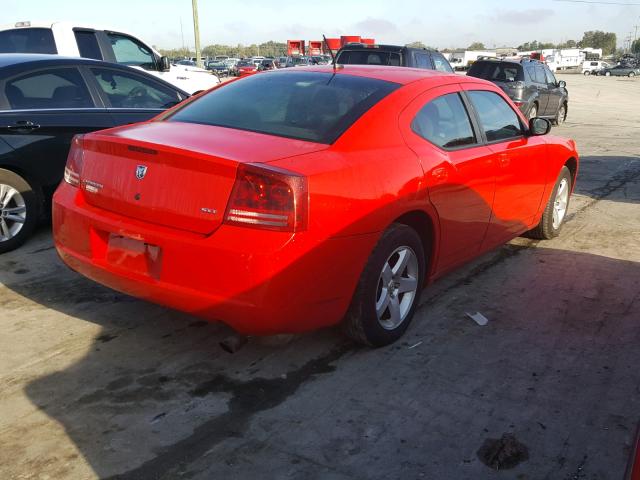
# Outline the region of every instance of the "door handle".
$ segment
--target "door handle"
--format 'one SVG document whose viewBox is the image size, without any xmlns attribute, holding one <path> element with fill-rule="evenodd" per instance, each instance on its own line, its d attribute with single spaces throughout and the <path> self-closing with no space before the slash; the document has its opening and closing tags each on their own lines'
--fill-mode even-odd
<svg viewBox="0 0 640 480">
<path fill-rule="evenodd" d="M 36 124 L 31 121 L 25 120 L 21 120 L 16 122 L 12 125 L 7 126 L 6 128 L 13 131 L 32 131 L 40 128 L 40 125 Z"/>
</svg>

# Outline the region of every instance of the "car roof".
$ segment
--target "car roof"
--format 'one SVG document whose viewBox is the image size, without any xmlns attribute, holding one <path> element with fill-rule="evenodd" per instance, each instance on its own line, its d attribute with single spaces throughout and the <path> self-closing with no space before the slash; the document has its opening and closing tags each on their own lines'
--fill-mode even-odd
<svg viewBox="0 0 640 480">
<path fill-rule="evenodd" d="M 458 83 L 466 83 L 479 80 L 477 78 L 469 79 L 465 76 L 452 73 L 448 73 L 434 70 L 404 67 L 387 66 L 365 65 L 350 65 L 338 65 L 335 71 L 332 65 L 313 66 L 296 68 L 294 72 L 313 72 L 334 73 L 338 75 L 349 75 L 366 77 L 405 85 L 417 81 L 431 79 L 434 84 L 442 83 L 442 78 L 453 79 Z"/>
<path fill-rule="evenodd" d="M 80 57 L 69 57 L 52 54 L 38 54 L 16 53 L 2 53 L 0 56 L 0 68 L 29 63 L 35 63 L 44 62 L 52 64 L 59 63 L 95 64 L 103 64 L 108 62 Z"/>
</svg>

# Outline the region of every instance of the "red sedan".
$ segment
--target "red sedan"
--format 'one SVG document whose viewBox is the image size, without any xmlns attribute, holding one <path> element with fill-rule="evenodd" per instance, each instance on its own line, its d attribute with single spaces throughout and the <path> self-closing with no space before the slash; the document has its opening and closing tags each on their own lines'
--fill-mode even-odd
<svg viewBox="0 0 640 480">
<path fill-rule="evenodd" d="M 548 135 L 550 123 L 543 119 L 527 120 L 498 87 L 482 80 L 410 68 L 346 66 L 278 70 L 228 83 L 183 103 L 151 121 L 75 137 L 63 181 L 54 197 L 53 218 L 56 249 L 66 264 L 89 278 L 123 292 L 213 320 L 222 320 L 244 334 L 299 332 L 342 322 L 347 333 L 359 342 L 379 347 L 397 340 L 408 327 L 424 286 L 443 274 L 525 232 L 540 238 L 554 238 L 561 229 L 578 169 L 578 155 L 573 141 Z"/>
<path fill-rule="evenodd" d="M 252 61 L 240 61 L 236 66 L 237 71 L 239 77 L 242 77 L 254 74 L 258 72 L 258 66 Z"/>
</svg>

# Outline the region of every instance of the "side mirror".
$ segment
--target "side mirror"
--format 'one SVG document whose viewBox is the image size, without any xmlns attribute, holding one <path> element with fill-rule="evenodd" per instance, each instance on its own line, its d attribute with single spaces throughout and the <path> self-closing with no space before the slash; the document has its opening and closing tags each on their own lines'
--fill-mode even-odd
<svg viewBox="0 0 640 480">
<path fill-rule="evenodd" d="M 545 135 L 549 133 L 551 129 L 551 122 L 545 118 L 536 117 L 529 120 L 529 128 L 530 134 L 534 136 Z"/>
<path fill-rule="evenodd" d="M 558 87 L 561 88 L 565 88 L 566 86 L 566 82 L 563 80 L 562 80 L 558 82 Z"/>
<path fill-rule="evenodd" d="M 170 70 L 171 66 L 169 58 L 165 56 L 162 56 L 160 59 L 160 67 L 162 72 L 166 72 Z"/>
</svg>

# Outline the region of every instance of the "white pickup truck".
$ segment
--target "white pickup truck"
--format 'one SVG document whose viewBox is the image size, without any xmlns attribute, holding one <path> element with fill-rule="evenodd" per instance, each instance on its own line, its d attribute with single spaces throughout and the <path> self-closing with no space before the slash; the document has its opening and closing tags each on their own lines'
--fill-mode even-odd
<svg viewBox="0 0 640 480">
<path fill-rule="evenodd" d="M 219 79 L 209 71 L 197 67 L 171 65 L 168 58 L 161 55 L 151 47 L 130 34 L 109 30 L 74 26 L 67 22 L 18 22 L 11 25 L 0 26 L 0 53 L 24 53 L 55 54 L 71 57 L 86 57 L 125 65 L 143 70 L 162 79 L 191 94 L 208 89 L 220 83 Z"/>
</svg>

